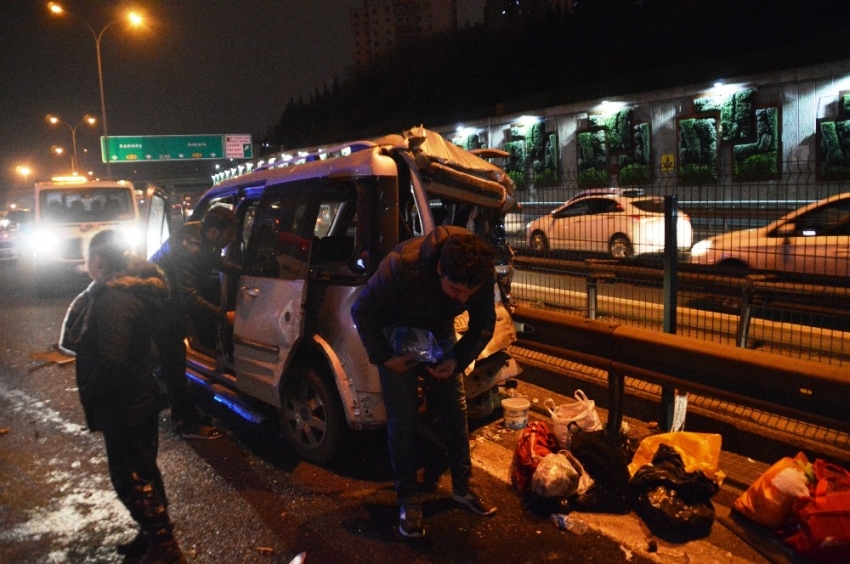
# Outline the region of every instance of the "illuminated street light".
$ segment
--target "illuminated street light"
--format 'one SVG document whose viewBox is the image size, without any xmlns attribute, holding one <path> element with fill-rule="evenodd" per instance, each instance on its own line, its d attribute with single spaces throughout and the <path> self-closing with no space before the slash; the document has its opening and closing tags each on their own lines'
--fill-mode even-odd
<svg viewBox="0 0 850 564">
<path fill-rule="evenodd" d="M 101 112 L 101 116 L 106 152 L 105 158 L 107 169 L 107 176 L 111 177 L 107 121 L 105 103 L 101 51 L 101 41 L 106 30 L 112 26 L 120 22 L 122 20 L 116 20 L 107 24 L 97 33 L 93 27 L 85 20 L 76 14 L 65 9 L 59 4 L 55 2 L 48 2 L 48 8 L 53 14 L 60 15 L 67 13 L 80 21 L 88 28 L 95 40 L 98 72 Z M 127 19 L 132 26 L 138 26 L 143 22 L 142 16 L 135 12 L 128 12 Z"/>
<path fill-rule="evenodd" d="M 20 176 L 26 180 L 32 173 L 34 171 L 27 165 L 18 165 L 16 168 L 16 173 Z"/>
<path fill-rule="evenodd" d="M 78 124 L 72 127 L 71 125 L 57 117 L 52 115 L 47 115 L 46 118 L 48 122 L 54 125 L 59 124 L 63 124 L 71 131 L 72 137 L 72 148 L 71 163 L 72 173 L 76 174 L 78 161 L 77 156 L 77 152 L 76 131 L 79 126 L 85 124 L 92 126 L 96 123 L 96 118 L 89 115 L 85 115 Z"/>
</svg>

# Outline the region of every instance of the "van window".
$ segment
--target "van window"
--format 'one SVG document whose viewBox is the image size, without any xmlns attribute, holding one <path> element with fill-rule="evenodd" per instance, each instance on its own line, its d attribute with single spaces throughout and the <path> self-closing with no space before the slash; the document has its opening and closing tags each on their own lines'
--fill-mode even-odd
<svg viewBox="0 0 850 564">
<path fill-rule="evenodd" d="M 67 189 L 61 188 L 42 190 L 39 194 L 39 205 L 42 219 L 63 223 L 102 222 L 128 220 L 134 219 L 133 194 L 131 189 L 102 188 L 82 189 L 72 187 Z"/>
<path fill-rule="evenodd" d="M 314 264 L 341 263 L 348 262 L 351 258 L 356 246 L 357 204 L 357 192 L 353 185 L 345 185 L 329 189 L 321 198 L 319 204 L 319 211 L 314 228 L 313 239 L 314 246 L 311 261 Z"/>
<path fill-rule="evenodd" d="M 150 203 L 150 213 L 147 224 L 146 243 L 146 252 L 148 260 L 159 249 L 163 241 L 167 240 L 170 234 L 169 229 L 168 219 L 166 215 L 166 201 L 162 198 L 154 195 Z"/>
<path fill-rule="evenodd" d="M 263 198 L 259 211 L 253 221 L 250 237 L 248 241 L 244 270 L 246 274 L 257 276 L 287 279 L 302 279 L 306 277 L 307 264 L 318 205 L 316 205 L 311 218 L 310 207 L 312 195 L 307 192 L 288 191 L 289 193 L 270 194 Z"/>
</svg>

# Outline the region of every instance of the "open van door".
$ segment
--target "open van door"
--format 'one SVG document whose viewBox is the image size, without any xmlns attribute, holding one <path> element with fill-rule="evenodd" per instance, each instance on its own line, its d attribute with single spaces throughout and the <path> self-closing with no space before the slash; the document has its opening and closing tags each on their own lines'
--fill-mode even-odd
<svg viewBox="0 0 850 564">
<path fill-rule="evenodd" d="M 237 292 L 233 344 L 238 388 L 274 406 L 281 406 L 278 382 L 303 333 L 309 255 L 315 216 L 309 190 L 287 190 L 284 186 L 266 189 L 252 224 L 243 262 L 243 271 Z"/>
<path fill-rule="evenodd" d="M 169 238 L 171 230 L 169 214 L 170 207 L 168 194 L 161 188 L 152 184 L 148 184 L 143 192 L 142 199 L 138 202 L 139 210 L 139 221 L 141 232 L 142 249 L 139 254 L 148 259 L 157 252 L 164 242 Z"/>
</svg>

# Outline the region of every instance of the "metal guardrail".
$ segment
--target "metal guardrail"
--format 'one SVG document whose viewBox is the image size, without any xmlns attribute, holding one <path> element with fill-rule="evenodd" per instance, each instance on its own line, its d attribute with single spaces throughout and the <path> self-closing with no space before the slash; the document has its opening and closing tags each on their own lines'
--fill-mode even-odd
<svg viewBox="0 0 850 564">
<path fill-rule="evenodd" d="M 608 371 L 609 417 L 607 425 L 609 432 L 618 432 L 622 423 L 626 376 L 682 391 L 691 391 L 710 397 L 845 431 L 850 431 L 850 411 L 847 407 L 850 396 L 850 378 L 845 367 L 742 349 L 661 332 L 597 321 L 540 309 L 519 306 L 511 313 L 517 328 L 518 346 Z M 671 411 L 672 397 L 664 397 L 662 403 L 664 422 Z"/>
<path fill-rule="evenodd" d="M 736 340 L 739 346 L 745 348 L 750 341 L 750 332 L 754 308 L 768 301 L 781 304 L 784 309 L 801 313 L 818 314 L 826 313 L 835 318 L 845 318 L 850 326 L 850 287 L 803 282 L 783 282 L 773 276 L 756 274 L 745 277 L 718 275 L 716 268 L 699 265 L 679 264 L 677 275 L 679 287 L 686 286 L 689 290 L 737 298 L 740 302 Z M 662 287 L 664 280 L 664 269 L 633 266 L 617 260 L 602 260 L 590 259 L 582 261 L 553 259 L 518 254 L 513 260 L 517 268 L 561 271 L 577 276 L 584 276 L 587 282 L 587 303 L 586 307 L 588 318 L 595 319 L 598 310 L 597 297 L 597 282 L 601 280 L 641 281 Z"/>
</svg>

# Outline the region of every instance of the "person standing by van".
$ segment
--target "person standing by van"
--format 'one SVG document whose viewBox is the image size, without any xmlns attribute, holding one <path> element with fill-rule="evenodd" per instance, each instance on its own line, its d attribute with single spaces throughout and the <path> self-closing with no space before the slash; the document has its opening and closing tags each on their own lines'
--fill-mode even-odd
<svg viewBox="0 0 850 564">
<path fill-rule="evenodd" d="M 497 510 L 470 486 L 471 462 L 463 378 L 463 371 L 480 353 L 492 337 L 496 318 L 493 286 L 495 281 L 494 256 L 492 249 L 474 234 L 460 227 L 440 226 L 428 235 L 411 239 L 400 244 L 382 261 L 351 308 L 351 314 L 370 361 L 378 366 L 384 401 L 388 418 L 388 441 L 395 487 L 400 506 L 399 531 L 404 537 L 417 538 L 425 535 L 421 504 L 421 489 L 416 477 L 417 463 L 416 435 L 418 410 L 418 380 L 423 377 L 427 409 L 434 416 L 448 455 L 453 487 L 452 499 L 478 515 L 491 515 Z M 420 362 L 411 356 L 397 353 L 386 336 L 386 330 L 401 327 L 430 331 L 437 342 L 455 340 L 454 318 L 466 310 L 469 314 L 468 329 L 441 361 L 433 365 Z"/>
<path fill-rule="evenodd" d="M 72 302 L 64 321 L 59 345 L 76 354 L 76 373 L 79 395 L 89 430 L 103 432 L 110 478 L 117 495 L 141 529 L 132 542 L 118 545 L 118 552 L 127 556 L 143 556 L 142 563 L 186 563 L 185 559 L 173 533 L 174 526 L 167 511 L 168 504 L 161 474 L 156 462 L 158 450 L 158 385 L 154 379 L 153 336 L 157 329 L 167 291 L 164 275 L 156 266 L 131 254 L 131 247 L 118 230 L 99 231 L 91 240 L 86 255 L 86 266 L 93 283 Z"/>
<path fill-rule="evenodd" d="M 197 321 L 214 323 L 218 321 L 233 324 L 234 314 L 204 298 L 201 289 L 203 282 L 212 270 L 227 271 L 239 271 L 241 266 L 224 260 L 222 250 L 237 238 L 238 219 L 231 210 L 223 206 L 213 206 L 200 221 L 187 222 L 152 256 L 150 260 L 162 268 L 168 280 L 169 292 L 164 314 L 163 331 L 157 342 L 160 355 L 162 380 L 166 387 L 171 405 L 171 424 L 176 435 L 188 439 L 218 439 L 223 433 L 211 425 L 204 424 L 200 413 L 192 401 L 186 377 L 186 351 L 185 340 L 188 330 L 187 316 L 191 316 Z"/>
</svg>

